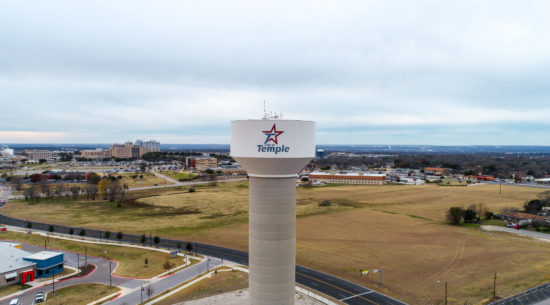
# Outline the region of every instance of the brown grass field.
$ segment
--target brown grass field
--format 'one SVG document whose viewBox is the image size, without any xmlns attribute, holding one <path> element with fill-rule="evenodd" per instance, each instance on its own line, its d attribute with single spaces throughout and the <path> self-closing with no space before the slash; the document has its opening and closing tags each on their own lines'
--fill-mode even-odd
<svg viewBox="0 0 550 305">
<path fill-rule="evenodd" d="M 203 280 L 194 285 L 183 290 L 155 304 L 164 305 L 168 305 L 198 299 L 242 289 L 248 288 L 248 274 L 240 271 L 222 271 L 217 274 L 209 278 Z M 220 269 L 228 269 L 224 268 L 217 268 Z"/>
<path fill-rule="evenodd" d="M 407 186 L 403 185 L 357 186 L 329 186 L 298 189 L 297 260 L 299 264 L 318 269 L 376 289 L 378 281 L 377 275 L 359 276 L 359 269 L 383 268 L 383 292 L 412 304 L 442 304 L 444 296 L 443 281 L 449 282 L 449 304 L 477 303 L 492 296 L 492 275 L 498 271 L 497 295 L 507 296 L 549 280 L 550 274 L 544 272 L 550 268 L 550 244 L 538 241 L 502 234 L 482 232 L 477 226 L 451 226 L 445 223 L 445 213 L 449 207 L 484 203 L 492 212 L 507 207 L 521 207 L 525 200 L 535 198 L 543 189 L 503 186 L 501 195 L 498 185 L 470 186 Z M 105 202 L 87 203 L 49 203 L 34 205 L 18 202 L 8 204 L 4 209 L 5 214 L 31 219 L 83 226 L 140 233 L 151 229 L 164 236 L 177 237 L 245 250 L 248 246 L 247 201 L 247 184 L 242 182 L 197 188 L 197 193 L 188 193 L 186 188 L 136 192 L 147 205 L 143 207 L 129 207 L 117 208 Z M 332 207 L 317 207 L 320 200 L 331 200 Z M 200 209 L 200 214 L 184 214 L 184 209 Z"/>
<path fill-rule="evenodd" d="M 114 287 L 110 287 L 106 285 L 94 284 L 84 284 L 82 285 L 76 285 L 60 289 L 55 291 L 55 296 L 48 294 L 46 301 L 42 304 L 53 305 L 66 305 L 64 304 L 84 305 L 114 293 L 121 290 L 120 288 Z"/>
</svg>

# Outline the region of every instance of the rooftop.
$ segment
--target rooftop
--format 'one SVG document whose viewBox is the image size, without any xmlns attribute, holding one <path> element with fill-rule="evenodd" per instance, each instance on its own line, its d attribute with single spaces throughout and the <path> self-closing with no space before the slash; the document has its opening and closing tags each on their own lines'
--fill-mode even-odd
<svg viewBox="0 0 550 305">
<path fill-rule="evenodd" d="M 386 175 L 387 174 L 368 173 L 355 173 L 357 172 L 351 173 L 336 173 L 318 172 L 313 172 L 308 175 L 325 175 L 344 176 L 362 176 L 381 177 L 385 177 Z"/>
<path fill-rule="evenodd" d="M 55 257 L 62 254 L 61 252 L 43 251 L 41 251 L 25 257 L 26 259 L 37 260 L 47 260 L 47 259 Z"/>
<path fill-rule="evenodd" d="M 33 266 L 33 263 L 23 260 L 23 258 L 28 256 L 30 253 L 16 248 L 11 246 L 12 243 L 0 242 L 0 273 L 4 273 L 9 272 L 14 270 Z"/>
</svg>

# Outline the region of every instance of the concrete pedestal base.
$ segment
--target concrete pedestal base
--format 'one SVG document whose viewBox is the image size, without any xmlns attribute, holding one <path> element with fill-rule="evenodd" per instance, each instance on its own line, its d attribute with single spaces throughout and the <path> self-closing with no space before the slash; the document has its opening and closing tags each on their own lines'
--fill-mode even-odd
<svg viewBox="0 0 550 305">
<path fill-rule="evenodd" d="M 296 232 L 296 178 L 268 178 L 250 177 L 249 241 L 249 268 L 250 272 L 249 281 L 250 305 L 295 305 L 295 254 Z"/>
</svg>

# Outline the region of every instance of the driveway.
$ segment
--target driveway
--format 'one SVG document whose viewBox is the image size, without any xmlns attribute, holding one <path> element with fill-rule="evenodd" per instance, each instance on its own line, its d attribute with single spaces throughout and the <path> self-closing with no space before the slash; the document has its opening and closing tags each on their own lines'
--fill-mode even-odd
<svg viewBox="0 0 550 305">
<path fill-rule="evenodd" d="M 505 232 L 514 234 L 526 237 L 529 237 L 537 239 L 543 241 L 550 242 L 550 234 L 546 233 L 539 232 L 522 229 L 518 230 L 511 228 L 500 226 L 486 225 L 482 225 L 481 228 L 482 230 L 489 231 Z"/>
</svg>

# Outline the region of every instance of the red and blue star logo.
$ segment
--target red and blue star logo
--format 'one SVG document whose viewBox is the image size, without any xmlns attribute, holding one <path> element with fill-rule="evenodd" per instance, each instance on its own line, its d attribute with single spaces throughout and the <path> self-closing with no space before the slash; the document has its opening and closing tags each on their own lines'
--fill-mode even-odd
<svg viewBox="0 0 550 305">
<path fill-rule="evenodd" d="M 274 124 L 271 129 L 272 130 L 265 131 L 261 131 L 267 136 L 264 144 L 264 145 L 271 141 L 278 145 L 278 141 L 277 137 L 283 133 L 285 132 L 283 131 L 277 131 L 276 126 L 276 124 Z"/>
</svg>

